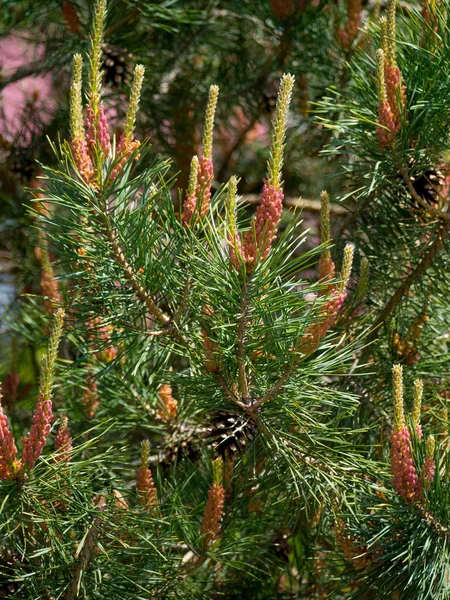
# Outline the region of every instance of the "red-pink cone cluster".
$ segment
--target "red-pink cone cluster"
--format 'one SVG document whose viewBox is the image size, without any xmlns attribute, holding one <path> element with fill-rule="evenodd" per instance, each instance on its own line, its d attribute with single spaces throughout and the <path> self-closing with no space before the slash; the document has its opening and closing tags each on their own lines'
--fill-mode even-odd
<svg viewBox="0 0 450 600">
<path fill-rule="evenodd" d="M 17 450 L 5 416 L 0 403 L 0 478 L 11 478 L 18 475 L 23 468 L 32 468 L 42 452 L 50 432 L 51 423 L 53 419 L 51 393 L 54 369 L 58 348 L 62 333 L 64 317 L 64 311 L 60 309 L 56 312 L 53 328 L 48 347 L 47 353 L 42 362 L 41 373 L 40 391 L 32 420 L 32 425 L 28 437 L 23 437 L 22 461 L 16 460 Z"/>
<path fill-rule="evenodd" d="M 265 180 L 260 198 L 260 204 L 258 205 L 251 229 L 244 236 L 242 246 L 242 253 L 248 269 L 252 268 L 257 260 L 262 261 L 266 259 L 269 254 L 271 248 L 272 242 L 276 237 L 277 229 L 282 213 L 284 195 L 282 189 L 277 189 Z"/>
<path fill-rule="evenodd" d="M 361 0 L 347 0 L 347 20 L 345 27 L 338 29 L 338 37 L 342 46 L 345 50 L 349 50 L 353 44 L 357 36 L 362 6 L 361 5 Z"/>
<path fill-rule="evenodd" d="M 391 471 L 393 475 L 392 483 L 395 490 L 406 502 L 413 502 L 417 500 L 421 497 L 421 483 L 414 465 L 411 449 L 411 437 L 406 425 L 398 429 L 394 429 L 390 437 L 391 447 Z"/>
<path fill-rule="evenodd" d="M 7 418 L 4 413 L 0 401 L 0 479 L 9 479 L 13 477 L 16 471 L 17 460 L 16 462 L 17 454 L 17 450 L 14 438 L 9 426 Z M 0 393 L 0 399 L 2 397 Z"/>
<path fill-rule="evenodd" d="M 120 138 L 117 148 L 117 153 L 118 160 L 116 164 L 111 173 L 111 180 L 115 180 L 122 172 L 125 165 L 129 159 L 132 154 L 140 147 L 140 141 L 132 139 L 128 143 L 124 135 Z M 135 157 L 138 158 L 139 154 Z"/>
<path fill-rule="evenodd" d="M 378 124 L 376 130 L 380 148 L 391 148 L 393 145 L 397 131 L 396 128 L 393 114 L 389 104 L 387 101 L 380 100 L 378 108 Z"/>
<path fill-rule="evenodd" d="M 74 161 L 83 180 L 93 186 L 98 187 L 100 183 L 102 168 L 111 151 L 111 142 L 107 117 L 101 99 L 100 46 L 101 40 L 97 39 L 92 50 L 96 57 L 91 63 L 89 103 L 86 107 L 86 122 L 83 124 L 82 91 L 82 59 L 80 54 L 74 55 L 74 76 L 70 94 L 71 106 L 71 144 Z M 143 65 L 136 65 L 135 72 L 122 137 L 117 146 L 116 156 L 117 162 L 111 174 L 111 179 L 117 177 L 131 154 L 139 145 L 133 138 L 136 115 L 138 108 L 144 73 Z M 99 15 L 100 21 L 105 16 Z"/>
<path fill-rule="evenodd" d="M 382 49 L 377 50 L 377 70 L 378 92 L 379 98 L 377 136 L 381 148 L 391 148 L 401 127 L 402 119 L 406 103 L 406 89 L 403 82 L 401 72 L 396 63 L 395 38 L 395 0 L 388 0 L 388 19 L 383 18 L 381 22 L 382 36 Z"/>
<path fill-rule="evenodd" d="M 422 494 L 422 482 L 417 472 L 412 455 L 411 435 L 405 422 L 403 392 L 403 369 L 401 365 L 394 365 L 393 372 L 394 427 L 390 439 L 391 470 L 393 477 L 392 483 L 395 490 L 406 502 L 410 503 L 419 500 Z M 416 428 L 418 424 L 418 418 L 417 413 L 420 409 L 420 405 L 422 393 L 422 383 L 418 380 L 415 385 L 415 407 L 413 413 L 413 426 Z"/>
<path fill-rule="evenodd" d="M 321 341 L 325 336 L 329 330 L 335 323 L 339 312 L 347 296 L 345 289 L 350 276 L 353 260 L 354 247 L 350 245 L 346 245 L 344 252 L 341 281 L 340 284 L 328 294 L 328 298 L 321 308 L 317 320 L 307 327 L 298 346 L 298 350 L 304 354 L 310 354 L 316 350 L 319 346 Z"/>
<path fill-rule="evenodd" d="M 149 508 L 155 505 L 157 497 L 156 488 L 154 484 L 150 469 L 147 467 L 141 466 L 137 472 L 137 488 L 141 504 Z"/>
<path fill-rule="evenodd" d="M 205 124 L 202 142 L 202 150 L 203 154 L 201 158 L 194 157 L 191 166 L 188 194 L 183 204 L 182 222 L 185 227 L 192 225 L 205 216 L 209 209 L 211 198 L 211 187 L 214 176 L 212 154 L 213 133 L 215 114 L 219 92 L 218 86 L 210 86 L 208 101 L 205 116 Z"/>
<path fill-rule="evenodd" d="M 55 440 L 54 444 L 54 448 L 58 453 L 56 459 L 61 462 L 67 462 L 70 460 L 73 448 L 72 444 L 72 440 L 68 426 L 68 418 L 63 416 L 62 422 L 58 430 Z"/>
<path fill-rule="evenodd" d="M 25 466 L 31 469 L 41 454 L 47 440 L 51 427 L 51 423 L 54 417 L 52 411 L 52 402 L 50 398 L 46 399 L 40 393 L 33 416 L 32 425 L 28 437 L 23 438 L 23 442 L 22 461 Z"/>
<path fill-rule="evenodd" d="M 137 471 L 137 477 L 136 486 L 141 504 L 150 509 L 156 505 L 157 501 L 157 492 L 150 469 L 148 468 L 149 450 L 149 443 L 145 440 L 142 444 L 141 453 L 141 464 Z"/>
<path fill-rule="evenodd" d="M 208 211 L 211 200 L 211 186 L 214 176 L 212 158 L 202 158 L 198 161 L 197 181 L 194 193 L 188 194 L 183 205 L 183 224 L 186 226 L 191 224 L 193 220 L 202 219 Z M 193 217 L 198 213 L 197 218 Z"/>
<path fill-rule="evenodd" d="M 335 278 L 336 273 L 335 272 L 335 265 L 333 259 L 329 256 L 321 256 L 319 263 L 319 279 L 325 282 Z"/>
<path fill-rule="evenodd" d="M 439 26 L 439 21 L 438 12 L 436 8 L 439 10 L 440 6 L 440 0 L 424 0 L 424 1 L 421 13 L 423 18 L 434 32 L 438 32 Z"/>
<path fill-rule="evenodd" d="M 321 341 L 325 336 L 330 328 L 335 324 L 338 314 L 347 296 L 346 292 L 341 292 L 337 291 L 331 293 L 329 298 L 322 308 L 318 317 L 317 321 L 308 326 L 303 335 L 299 345 L 299 351 L 305 354 L 310 354 L 316 350 L 319 346 Z"/>
<path fill-rule="evenodd" d="M 89 154 L 88 149 L 87 143 L 85 139 L 77 138 L 73 138 L 71 143 L 72 151 L 75 163 L 80 174 L 83 180 L 88 183 L 93 179 L 94 175 L 94 170 L 91 158 Z"/>
<path fill-rule="evenodd" d="M 292 75 L 285 74 L 281 79 L 274 118 L 272 125 L 273 129 L 270 156 L 267 167 L 268 177 L 264 182 L 260 197 L 260 202 L 251 223 L 250 230 L 245 233 L 241 241 L 237 232 L 234 206 L 237 181 L 231 186 L 234 190 L 230 195 L 229 200 L 232 207 L 229 211 L 229 230 L 227 234 L 227 239 L 231 263 L 238 269 L 243 261 L 249 273 L 253 270 L 258 262 L 264 261 L 269 255 L 273 241 L 276 236 L 278 225 L 282 215 L 283 203 L 282 174 L 283 158 L 288 111 L 295 79 Z"/>
<path fill-rule="evenodd" d="M 201 202 L 200 207 L 200 218 L 203 218 L 206 214 L 209 208 L 211 199 L 211 186 L 214 176 L 212 159 L 204 157 L 200 159 L 198 172 L 197 195 Z"/>
<path fill-rule="evenodd" d="M 200 531 L 203 538 L 204 546 L 207 548 L 219 537 L 225 497 L 225 491 L 223 486 L 217 483 L 213 483 L 209 490 L 208 497 L 206 502 Z"/>
<path fill-rule="evenodd" d="M 158 412 L 158 415 L 161 420 L 168 422 L 176 416 L 178 403 L 176 399 L 173 398 L 171 385 L 167 384 L 162 384 L 158 392 L 158 397 L 160 401 L 160 408 Z"/>
<path fill-rule="evenodd" d="M 400 130 L 401 124 L 401 114 L 406 103 L 406 90 L 399 67 L 395 63 L 391 64 L 385 63 L 385 80 L 387 99 L 392 114 L 393 122 L 393 133 L 396 134 Z"/>
<path fill-rule="evenodd" d="M 87 130 L 86 135 L 86 141 L 91 155 L 95 155 L 97 144 L 99 149 L 105 158 L 109 155 L 111 149 L 110 136 L 108 131 L 109 127 L 104 108 L 101 104 L 99 108 L 98 116 L 97 119 L 92 108 L 88 105 L 86 105 L 86 126 Z"/>
<path fill-rule="evenodd" d="M 239 234 L 235 233 L 233 234 L 229 234 L 227 239 L 230 259 L 231 262 L 236 269 L 239 269 L 240 267 L 239 257 L 244 255 L 243 254 L 242 246 Z"/>
<path fill-rule="evenodd" d="M 426 456 L 424 461 L 423 472 L 423 480 L 429 484 L 433 482 L 435 475 L 435 468 L 436 466 L 434 457 L 428 456 Z"/>
</svg>

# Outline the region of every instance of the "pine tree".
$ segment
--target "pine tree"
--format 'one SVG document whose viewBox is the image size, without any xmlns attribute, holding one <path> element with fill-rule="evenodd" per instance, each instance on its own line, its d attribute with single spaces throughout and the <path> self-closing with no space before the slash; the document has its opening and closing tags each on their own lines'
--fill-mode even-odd
<svg viewBox="0 0 450 600">
<path fill-rule="evenodd" d="M 61 10 L 74 40 L 68 118 L 34 189 L 32 217 L 37 233 L 41 293 L 22 301 L 14 326 L 24 341 L 47 346 L 40 368 L 39 388 L 18 402 L 17 368 L 4 382 L 0 413 L 0 555 L 1 593 L 20 598 L 308 598 L 446 598 L 448 594 L 448 310 L 448 119 L 449 9 L 445 0 L 416 8 L 389 2 L 383 14 L 366 15 L 354 0 L 343 6 L 275 0 L 243 12 L 241 35 L 246 35 L 248 16 L 272 25 L 250 39 L 277 36 L 280 54 L 245 65 L 230 86 L 258 116 L 263 108 L 239 82 L 258 92 L 279 73 L 281 77 L 275 101 L 271 103 L 271 135 L 254 215 L 240 197 L 261 168 L 241 159 L 233 174 L 221 147 L 227 103 L 227 68 L 220 60 L 237 31 L 232 26 L 220 45 L 218 31 L 234 14 L 228 6 L 222 16 L 214 5 L 178 5 L 171 14 L 162 5 L 130 3 L 125 25 L 135 32 L 137 48 L 148 19 L 154 19 L 157 44 L 166 44 L 168 23 L 177 24 L 182 42 L 209 16 L 212 40 L 196 31 L 181 62 L 167 68 L 168 48 L 153 72 L 147 64 L 126 65 L 127 51 L 108 37 L 119 6 L 96 0 L 87 50 L 75 41 L 89 20 L 80 6 L 65 2 Z M 299 47 L 294 33 L 307 24 L 317 36 L 311 70 L 322 65 L 316 113 L 323 127 L 320 145 L 342 174 L 334 185 L 348 214 L 337 227 L 333 220 L 334 193 L 321 193 L 320 239 L 312 243 L 297 211 L 285 211 L 292 147 L 302 126 L 297 107 Z M 108 109 L 111 81 L 130 90 L 114 122 Z M 143 123 L 151 132 L 171 124 L 173 147 L 143 136 Z M 339 85 L 323 90 L 330 83 L 331 52 L 341 60 Z M 150 113 L 146 92 L 160 77 L 157 109 Z M 190 73 L 198 88 L 180 99 L 179 87 Z M 201 137 L 194 120 L 201 104 L 205 114 Z M 259 52 L 249 41 L 247 52 L 254 60 Z M 172 159 L 185 175 L 176 179 Z"/>
</svg>

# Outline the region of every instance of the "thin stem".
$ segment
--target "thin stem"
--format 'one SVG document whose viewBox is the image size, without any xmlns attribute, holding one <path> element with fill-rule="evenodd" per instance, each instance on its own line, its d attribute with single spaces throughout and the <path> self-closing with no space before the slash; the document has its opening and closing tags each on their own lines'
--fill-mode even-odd
<svg viewBox="0 0 450 600">
<path fill-rule="evenodd" d="M 294 363 L 288 367 L 284 373 L 272 387 L 267 393 L 267 394 L 251 405 L 253 411 L 257 409 L 264 404 L 274 399 L 281 390 L 283 386 L 293 374 L 297 368 L 298 360 L 297 358 Z"/>
<path fill-rule="evenodd" d="M 234 404 L 243 410 L 248 409 L 248 406 L 236 398 L 223 376 L 219 373 L 215 372 L 210 373 L 213 375 L 216 381 L 222 390 L 224 394 L 230 401 L 230 402 Z"/>
</svg>

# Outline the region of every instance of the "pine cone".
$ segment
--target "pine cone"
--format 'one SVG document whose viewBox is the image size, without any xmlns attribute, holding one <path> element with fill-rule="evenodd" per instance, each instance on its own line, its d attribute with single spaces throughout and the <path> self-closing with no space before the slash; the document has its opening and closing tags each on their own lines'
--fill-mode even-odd
<svg viewBox="0 0 450 600">
<path fill-rule="evenodd" d="M 130 63 L 132 56 L 128 51 L 117 46 L 109 44 L 104 44 L 102 49 L 103 51 L 102 59 L 103 63 L 104 81 L 106 85 L 117 86 L 124 84 L 128 85 L 131 79 L 132 67 Z"/>
<path fill-rule="evenodd" d="M 205 436 L 210 444 L 214 446 L 214 459 L 220 456 L 225 460 L 229 460 L 233 458 L 238 454 L 243 452 L 249 442 L 253 441 L 257 427 L 257 423 L 248 416 L 230 411 L 214 411 L 210 413 L 208 430 Z"/>
<path fill-rule="evenodd" d="M 16 574 L 15 572 L 16 564 L 22 562 L 20 555 L 14 553 L 10 550 L 5 548 L 5 549 L 0 550 L 0 572 L 2 576 L 0 583 L 0 598 L 17 598 L 16 592 L 17 594 L 20 588 L 21 582 L 12 582 Z"/>
<path fill-rule="evenodd" d="M 175 430 L 170 437 L 167 444 L 162 451 L 162 459 L 159 463 L 166 466 L 170 466 L 181 461 L 184 458 L 188 458 L 191 462 L 195 463 L 199 461 L 201 456 L 201 439 L 195 428 L 183 426 Z"/>
<path fill-rule="evenodd" d="M 416 178 L 412 182 L 413 186 L 417 194 L 426 202 L 431 206 L 437 209 L 440 203 L 440 198 L 443 194 L 443 190 L 446 183 L 446 178 L 444 173 L 439 169 L 430 168 L 424 173 Z"/>
</svg>

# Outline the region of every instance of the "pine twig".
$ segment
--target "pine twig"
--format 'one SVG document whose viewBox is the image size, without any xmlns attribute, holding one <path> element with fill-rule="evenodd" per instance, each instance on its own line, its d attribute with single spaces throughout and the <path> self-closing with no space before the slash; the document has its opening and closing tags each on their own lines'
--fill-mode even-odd
<svg viewBox="0 0 450 600">
<path fill-rule="evenodd" d="M 278 393 L 279 393 L 283 386 L 293 374 L 297 368 L 298 360 L 297 358 L 294 363 L 288 367 L 278 380 L 265 395 L 250 406 L 253 412 L 264 404 L 274 399 Z"/>
<path fill-rule="evenodd" d="M 84 543 L 79 554 L 78 561 L 75 567 L 72 580 L 65 596 L 65 600 L 76 600 L 79 596 L 79 586 L 82 576 L 89 564 L 95 544 L 95 542 L 100 532 L 101 519 L 98 515 L 94 520 L 85 538 Z M 96 508 L 102 511 L 106 508 L 106 498 L 102 495 L 96 503 Z"/>
<path fill-rule="evenodd" d="M 105 199 L 101 202 L 104 216 L 103 219 L 106 229 L 106 234 L 107 238 L 110 243 L 112 251 L 117 261 L 122 268 L 125 277 L 129 282 L 139 299 L 144 303 L 151 314 L 163 325 L 168 325 L 171 319 L 156 305 L 148 291 L 139 283 L 131 266 L 128 262 L 118 242 L 116 233 L 109 220 L 107 209 L 107 203 Z"/>
<path fill-rule="evenodd" d="M 115 237 L 112 230 L 108 226 L 107 233 L 107 237 L 110 242 L 112 251 L 123 270 L 124 275 L 140 300 L 145 304 L 149 311 L 158 321 L 164 325 L 167 325 L 170 321 L 170 317 L 163 312 L 155 303 L 150 295 L 138 281 L 131 266 L 128 262 Z"/>
<path fill-rule="evenodd" d="M 450 220 L 445 220 L 438 228 L 436 232 L 436 237 L 421 260 L 408 276 L 396 290 L 376 319 L 373 331 L 368 341 L 372 342 L 378 337 L 380 327 L 395 309 L 401 300 L 408 292 L 411 287 L 426 271 L 430 266 L 436 256 L 443 246 L 445 238 L 450 229 Z"/>
</svg>

